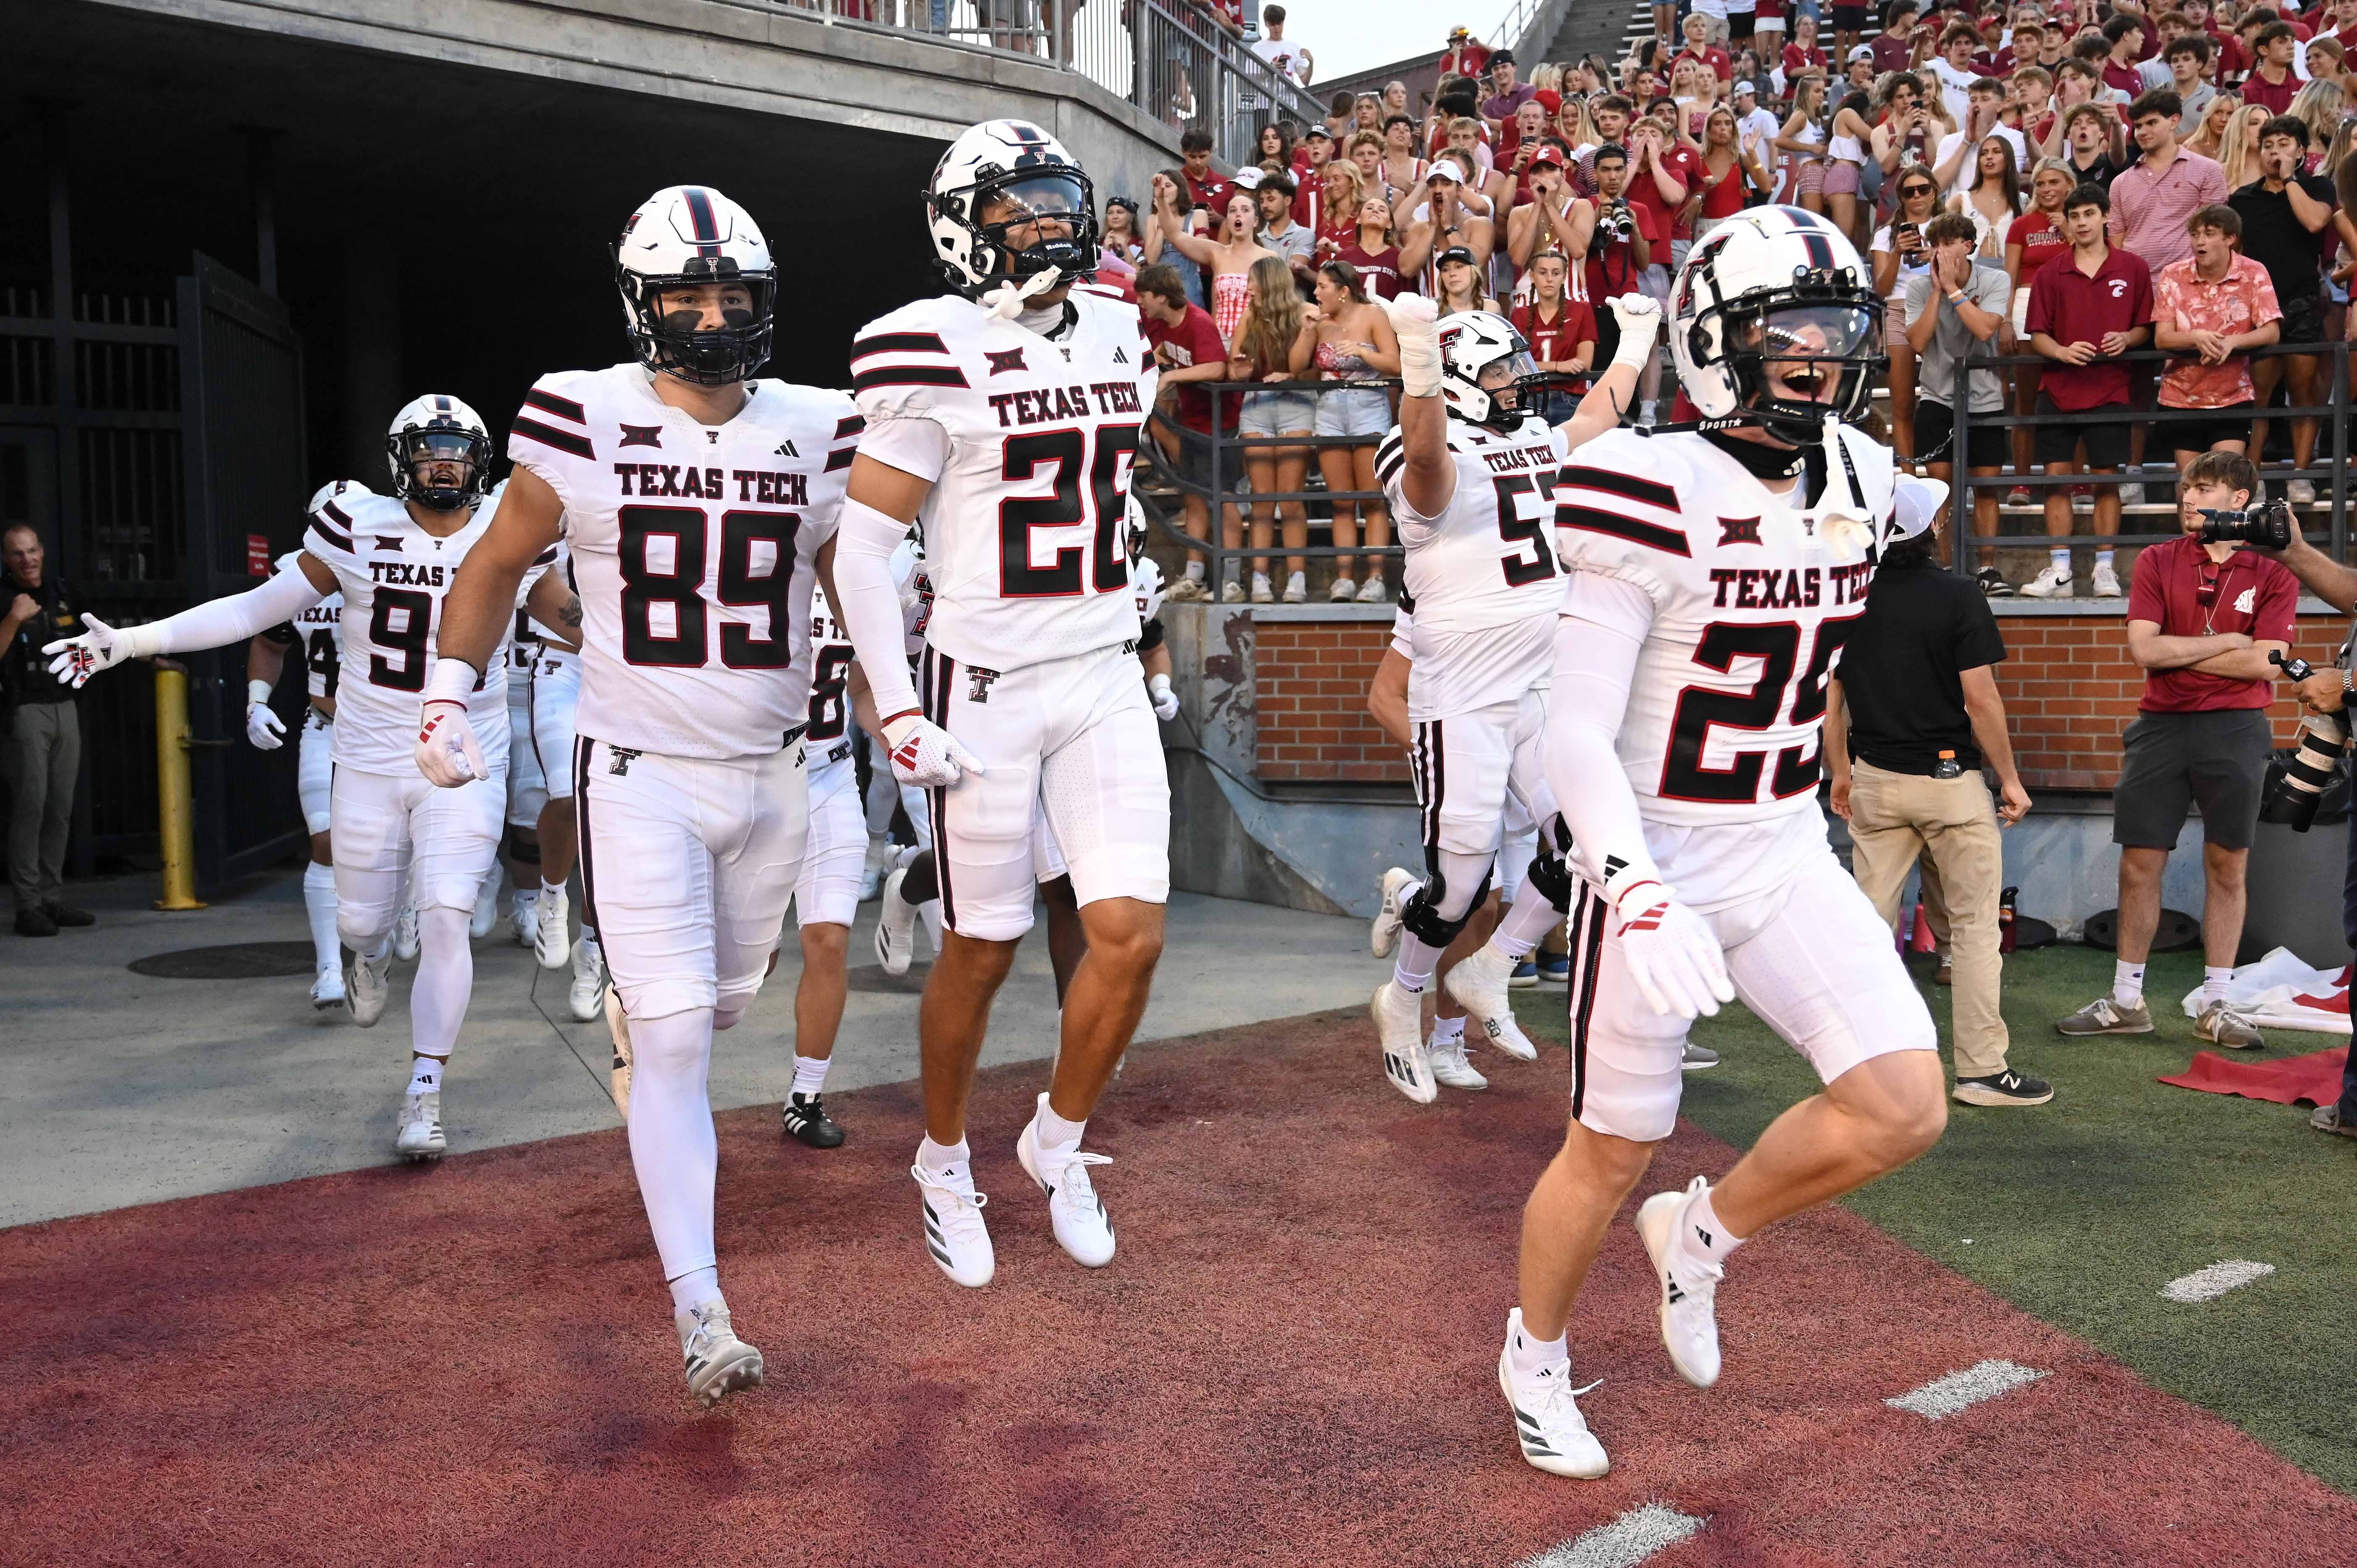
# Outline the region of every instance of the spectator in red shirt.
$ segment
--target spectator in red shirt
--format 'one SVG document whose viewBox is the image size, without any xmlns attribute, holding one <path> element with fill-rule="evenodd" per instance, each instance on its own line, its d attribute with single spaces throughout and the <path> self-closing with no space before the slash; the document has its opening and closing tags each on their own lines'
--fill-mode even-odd
<svg viewBox="0 0 2357 1568">
<path fill-rule="evenodd" d="M 2298 40 L 2289 23 L 2272 21 L 2258 29 L 2255 40 L 2257 63 L 2243 84 L 2240 93 L 2244 105 L 2262 104 L 2277 115 L 2287 112 L 2301 85 L 2293 68 Z"/>
<path fill-rule="evenodd" d="M 1195 539 L 1209 540 L 1210 516 L 1206 492 L 1211 479 L 1210 438 L 1213 399 L 1199 384 L 1227 380 L 1227 349 L 1208 311 L 1189 302 L 1178 268 L 1159 263 L 1139 271 L 1135 282 L 1143 332 L 1160 370 L 1157 415 L 1151 427 L 1165 456 L 1180 477 L 1186 533 Z M 1203 556 L 1190 551 L 1181 584 L 1173 584 L 1168 596 L 1176 599 L 1208 599 Z M 1235 403 L 1231 401 L 1222 424 L 1233 429 Z M 1177 420 L 1175 428 L 1166 415 L 1174 407 Z"/>
<path fill-rule="evenodd" d="M 1732 81 L 1732 64 L 1728 54 L 1710 44 L 1710 18 L 1696 11 L 1686 17 L 1684 27 L 1684 44 L 1677 58 L 1690 58 L 1710 69 L 1721 82 Z M 1674 70 L 1674 59 L 1664 67 L 1664 72 Z"/>
<path fill-rule="evenodd" d="M 2045 158 L 2038 164 L 2030 187 L 2031 209 L 2011 222 L 2005 238 L 2005 263 L 2013 286 L 2009 317 L 2015 338 L 2027 341 L 2026 311 L 2037 271 L 2057 256 L 2069 253 L 2069 242 L 2062 225 L 2062 206 L 2078 183 L 2068 162 L 2060 158 Z M 2015 413 L 2026 417 L 2034 413 L 2042 377 L 2042 366 L 2017 367 L 2013 373 Z M 2016 474 L 2029 474 L 2033 462 L 2033 426 L 2024 424 L 2012 430 L 2012 454 Z M 2032 490 L 2018 485 L 2007 495 L 2007 505 L 2032 505 Z"/>
<path fill-rule="evenodd" d="M 1450 29 L 1446 48 L 1438 62 L 1438 76 L 1443 79 L 1454 76 L 1479 78 L 1486 71 L 1491 56 L 1489 48 L 1472 39 L 1467 27 L 1459 26 Z"/>
<path fill-rule="evenodd" d="M 2146 30 L 2143 17 L 2136 13 L 2123 12 L 2115 15 L 2103 26 L 2103 34 L 2110 48 L 2102 70 L 2104 85 L 2133 99 L 2145 91 L 2142 75 L 2137 67 L 2141 59 Z"/>
<path fill-rule="evenodd" d="M 1822 75 L 1827 72 L 1827 58 L 1824 50 L 1817 46 L 1817 25 L 1813 17 L 1803 13 L 1795 18 L 1793 40 L 1783 47 L 1781 58 L 1781 68 L 1788 94 L 1795 79 L 1804 71 L 1814 71 Z"/>
<path fill-rule="evenodd" d="M 1652 260 L 1667 237 L 1656 225 L 1652 208 L 1632 204 L 1625 195 L 1631 173 L 1630 153 L 1618 144 L 1606 144 L 1594 154 L 1593 171 L 1598 189 L 1595 199 L 1575 202 L 1571 215 L 1577 240 L 1568 248 L 1575 262 L 1584 261 L 1585 296 L 1591 302 L 1630 293 L 1646 292 Z M 1598 321 L 1598 355 L 1608 362 L 1619 347 L 1618 325 L 1608 311 Z"/>
<path fill-rule="evenodd" d="M 1629 151 L 1631 164 L 1629 200 L 1650 212 L 1655 231 L 1672 242 L 1665 272 L 1673 275 L 1683 263 L 1691 242 L 1691 225 L 1682 218 L 1688 200 L 1701 184 L 1700 161 L 1684 147 L 1675 145 L 1660 118 L 1648 115 L 1631 128 Z M 1674 116 L 1679 111 L 1671 103 L 1666 113 Z M 1657 256 L 1655 265 L 1662 265 L 1664 260 Z"/>
<path fill-rule="evenodd" d="M 2197 1038 L 2233 1049 L 2260 1047 L 2260 1034 L 2224 1002 L 2244 923 L 2246 866 L 2272 744 L 2267 710 L 2275 696 L 2270 654 L 2288 651 L 2299 585 L 2287 568 L 2241 545 L 2202 541 L 2203 510 L 2241 510 L 2258 489 L 2254 465 L 2240 454 L 2208 451 L 2186 467 L 2180 487 L 2180 539 L 2143 550 L 2136 563 L 2126 625 L 2128 651 L 2147 674 L 2137 716 L 2124 736 L 2124 762 L 2114 792 L 2114 840 L 2120 847 L 2117 945 L 2113 990 L 2057 1025 L 2066 1036 L 2151 1032 L 2154 1023 L 2143 997 L 2144 971 L 2158 919 L 2163 875 L 2192 801 L 2201 803 L 2206 899 L 2201 914 L 2206 977 L 2194 1000 Z"/>
<path fill-rule="evenodd" d="M 1528 303 L 1514 309 L 1510 319 L 1530 346 L 1533 360 L 1538 371 L 1566 378 L 1562 385 L 1547 389 L 1537 400 L 1536 410 L 1552 424 L 1572 419 L 1579 399 L 1588 389 L 1588 378 L 1595 361 L 1598 330 L 1595 313 L 1589 300 L 1566 294 L 1571 278 L 1569 259 L 1562 252 L 1551 249 L 1534 254 L 1530 263 L 1531 296 Z"/>
<path fill-rule="evenodd" d="M 2152 292 L 2150 273 L 2141 258 L 2109 245 L 2105 231 L 2110 199 L 2100 187 L 2082 185 L 2065 199 L 2063 217 L 2072 250 L 2039 269 L 2025 316 L 2033 350 L 2048 360 L 2037 410 L 2041 415 L 2072 415 L 2117 409 L 2116 421 L 2041 424 L 2036 432 L 2036 455 L 2047 476 L 2116 472 L 2129 457 L 2131 443 L 2130 378 L 2118 356 L 2142 345 L 2151 334 Z M 2050 565 L 2020 589 L 2029 597 L 2068 597 L 2073 593 L 2071 551 L 2059 544 L 2051 549 Z M 2073 530 L 2069 485 L 2047 487 L 2044 520 L 2050 539 L 2066 539 Z M 2096 534 L 2106 541 L 2119 532 L 2121 500 L 2116 483 L 2094 488 L 2093 522 Z M 2109 544 L 2099 547 L 2093 585 L 2095 596 L 2118 597 L 2121 592 Z M 2086 462 L 2077 467 L 2083 443 Z"/>
</svg>

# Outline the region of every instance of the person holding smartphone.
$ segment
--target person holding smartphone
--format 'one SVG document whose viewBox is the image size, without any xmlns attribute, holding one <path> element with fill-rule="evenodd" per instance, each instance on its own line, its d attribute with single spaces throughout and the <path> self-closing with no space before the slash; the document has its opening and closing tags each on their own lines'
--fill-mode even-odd
<svg viewBox="0 0 2357 1568">
<path fill-rule="evenodd" d="M 1889 384 L 1890 394 L 1891 441 L 1902 465 L 1912 463 L 1917 354 L 1907 339 L 1905 297 L 1910 282 L 1930 273 L 1931 252 L 1922 232 L 1939 209 L 1938 185 L 1930 167 L 1917 165 L 1906 167 L 1898 182 L 1897 209 L 1890 223 L 1877 231 L 1870 248 L 1876 291 L 1886 299 L 1885 340 L 1889 358 Z"/>
</svg>

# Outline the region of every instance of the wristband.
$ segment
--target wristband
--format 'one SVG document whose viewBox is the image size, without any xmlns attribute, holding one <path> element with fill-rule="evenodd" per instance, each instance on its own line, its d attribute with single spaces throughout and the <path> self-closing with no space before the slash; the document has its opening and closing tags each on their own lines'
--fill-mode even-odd
<svg viewBox="0 0 2357 1568">
<path fill-rule="evenodd" d="M 469 704 L 472 694 L 483 673 L 468 661 L 453 657 L 444 656 L 438 659 L 423 692 L 422 702 L 453 702 L 464 706 Z"/>
<path fill-rule="evenodd" d="M 1612 366 L 1627 366 L 1641 372 L 1652 363 L 1656 347 L 1656 332 L 1650 328 L 1642 333 L 1623 332 L 1616 347 Z"/>
<path fill-rule="evenodd" d="M 274 692 L 273 683 L 254 679 L 248 682 L 248 700 L 250 705 L 267 705 Z"/>
<path fill-rule="evenodd" d="M 115 628 L 118 644 L 123 650 L 123 659 L 151 659 L 167 652 L 160 621 Z"/>
</svg>

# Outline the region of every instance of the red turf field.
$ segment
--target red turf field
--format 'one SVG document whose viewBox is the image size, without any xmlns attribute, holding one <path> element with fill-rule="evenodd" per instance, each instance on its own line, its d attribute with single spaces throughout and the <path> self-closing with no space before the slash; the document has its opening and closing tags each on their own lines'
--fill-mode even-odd
<svg viewBox="0 0 2357 1568">
<path fill-rule="evenodd" d="M 618 1132 L 0 1232 L 0 1302 L 5 1311 L 7 1563 L 834 1564 L 1514 1563 L 1652 1500 L 1708 1521 L 1660 1564 L 2345 1563 L 2352 1561 L 2357 1507 L 2244 1435 L 1836 1210 L 1794 1221 L 1736 1259 L 1721 1297 L 1727 1373 L 1708 1394 L 1677 1381 L 1657 1343 L 1642 1249 L 1618 1226 L 1574 1328 L 1575 1367 L 1605 1385 L 1584 1402 L 1616 1465 L 1598 1484 L 1547 1478 L 1521 1462 L 1493 1377 L 1522 1196 L 1555 1142 L 1566 1099 L 1557 1056 L 1528 1068 L 1485 1057 L 1494 1088 L 1416 1109 L 1383 1084 L 1363 1015 L 1333 1015 L 1143 1047 L 1091 1132 L 1124 1251 L 1111 1269 L 1085 1273 L 1059 1252 L 1010 1150 L 1043 1072 L 1028 1066 L 985 1074 L 973 1125 L 999 1256 L 999 1281 L 978 1294 L 949 1286 L 921 1251 L 906 1165 L 920 1132 L 913 1087 L 841 1096 L 851 1144 L 826 1155 L 779 1140 L 773 1107 L 723 1117 L 721 1253 L 738 1326 L 769 1357 L 767 1387 L 699 1416 L 683 1395 L 664 1301 Z M 2050 1375 L 1935 1423 L 1882 1400 L 1991 1357 Z M 1728 1163 L 1725 1146 L 1684 1128 L 1642 1191 Z"/>
</svg>

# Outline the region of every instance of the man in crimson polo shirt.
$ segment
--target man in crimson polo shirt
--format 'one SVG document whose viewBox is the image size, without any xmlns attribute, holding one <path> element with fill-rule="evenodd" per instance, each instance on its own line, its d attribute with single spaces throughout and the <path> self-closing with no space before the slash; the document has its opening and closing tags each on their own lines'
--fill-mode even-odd
<svg viewBox="0 0 2357 1568">
<path fill-rule="evenodd" d="M 2195 1000 L 2197 1037 L 2228 1048 L 2256 1048 L 2260 1034 L 2224 1000 L 2244 927 L 2246 866 L 2273 741 L 2267 710 L 2275 695 L 2270 654 L 2287 651 L 2293 634 L 2299 582 L 2284 565 L 2238 544 L 2203 542 L 2201 509 L 2241 510 L 2258 489 L 2255 466 L 2239 453 L 2211 450 L 2186 467 L 2180 487 L 2181 538 L 2144 550 L 2136 563 L 2126 627 L 2129 652 L 2147 674 L 2137 716 L 2125 734 L 2123 765 L 2114 790 L 2115 842 L 2121 846 L 2116 961 L 2113 990 L 2056 1026 L 2065 1036 L 2150 1033 L 2154 1025 L 2143 997 L 2144 969 L 2158 918 L 2163 873 L 2193 800 L 2201 805 L 2206 897 L 2201 915 L 2206 979 Z"/>
<path fill-rule="evenodd" d="M 1188 302 L 1179 271 L 1165 262 L 1140 270 L 1134 283 L 1143 330 L 1160 371 L 1159 392 L 1174 404 L 1178 428 L 1175 431 L 1159 416 L 1151 426 L 1167 462 L 1175 462 L 1180 478 L 1186 531 L 1193 538 L 1209 539 L 1210 508 L 1204 494 L 1211 481 L 1210 436 L 1214 400 L 1203 384 L 1226 380 L 1228 353 L 1211 317 L 1201 306 Z M 1190 551 L 1184 577 L 1172 584 L 1167 596 L 1183 601 L 1206 598 L 1203 557 Z M 1224 430 L 1234 430 L 1241 399 L 1226 399 L 1220 413 Z"/>
</svg>

